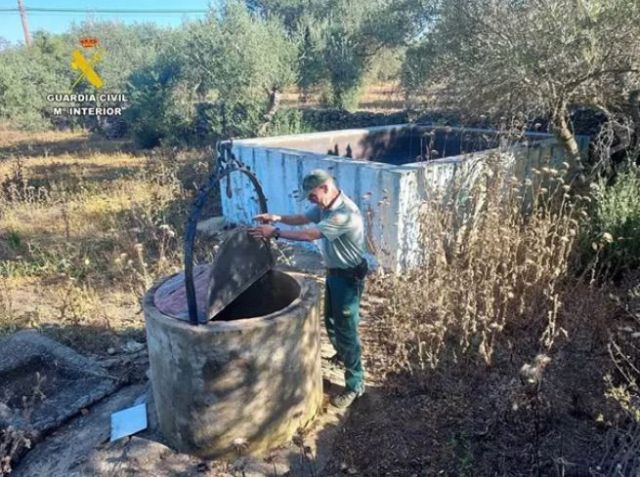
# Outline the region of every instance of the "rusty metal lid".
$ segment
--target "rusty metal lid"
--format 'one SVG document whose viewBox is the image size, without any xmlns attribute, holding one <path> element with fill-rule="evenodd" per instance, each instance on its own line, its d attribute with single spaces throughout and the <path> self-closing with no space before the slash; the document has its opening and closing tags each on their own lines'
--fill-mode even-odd
<svg viewBox="0 0 640 477">
<path fill-rule="evenodd" d="M 273 267 L 275 262 L 267 240 L 252 238 L 246 229 L 240 228 L 233 231 L 222 244 L 213 264 L 209 278 L 209 284 L 207 296 L 208 311 L 207 318 L 212 319 Z"/>
<path fill-rule="evenodd" d="M 185 283 L 185 275 L 183 271 L 168 278 L 159 286 L 154 295 L 154 304 L 161 313 L 185 321 L 190 321 L 187 300 L 187 295 Z M 206 296 L 208 288 L 208 281 L 212 264 L 204 264 L 196 265 L 193 272 L 195 292 L 196 296 L 198 315 L 198 322 L 203 324 L 208 322 L 207 315 Z"/>
</svg>

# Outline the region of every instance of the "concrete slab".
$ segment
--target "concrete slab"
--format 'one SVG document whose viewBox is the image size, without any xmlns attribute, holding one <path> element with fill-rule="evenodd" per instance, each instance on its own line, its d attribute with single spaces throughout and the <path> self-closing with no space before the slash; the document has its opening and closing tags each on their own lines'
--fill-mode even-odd
<svg viewBox="0 0 640 477">
<path fill-rule="evenodd" d="M 45 475 L 53 477 L 111 477 L 115 475 L 133 475 L 145 477 L 166 477 L 178 475 L 182 477 L 271 477 L 275 475 L 305 476 L 312 475 L 321 475 L 332 454 L 333 442 L 347 411 L 334 409 L 328 405 L 329 394 L 326 395 L 321 413 L 309 427 L 303 430 L 287 445 L 272 450 L 262 456 L 245 455 L 243 449 L 239 446 L 237 457 L 228 461 L 218 460 L 205 460 L 175 451 L 167 446 L 159 431 L 153 396 L 148 382 L 125 387 L 91 408 L 89 412 L 74 418 L 49 435 L 31 451 L 25 457 L 14 470 L 12 477 L 39 477 Z M 110 416 L 114 412 L 143 401 L 147 403 L 149 426 L 144 432 L 110 443 Z M 339 387 L 340 371 L 334 368 L 329 371 L 322 362 L 326 388 L 334 390 Z"/>
<path fill-rule="evenodd" d="M 26 432 L 34 438 L 58 426 L 67 419 L 98 400 L 116 390 L 121 384 L 119 379 L 110 375 L 93 361 L 77 353 L 73 350 L 35 331 L 25 330 L 11 336 L 0 343 L 0 398 L 2 402 L 0 416 L 0 427 L 12 427 Z"/>
<path fill-rule="evenodd" d="M 146 384 L 139 384 L 125 387 L 101 402 L 90 408 L 88 413 L 78 416 L 48 435 L 46 439 L 29 452 L 13 471 L 11 477 L 70 476 L 79 476 L 98 475 L 91 473 L 90 467 L 97 452 L 108 444 L 110 433 L 110 417 L 112 413 L 129 406 L 146 390 Z"/>
</svg>

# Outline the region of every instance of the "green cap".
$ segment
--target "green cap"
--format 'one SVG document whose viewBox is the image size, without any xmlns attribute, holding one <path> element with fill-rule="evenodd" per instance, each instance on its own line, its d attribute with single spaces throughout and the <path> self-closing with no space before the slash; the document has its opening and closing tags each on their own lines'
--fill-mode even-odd
<svg viewBox="0 0 640 477">
<path fill-rule="evenodd" d="M 311 192 L 312 190 L 328 181 L 332 179 L 332 178 L 327 171 L 320 169 L 315 169 L 305 176 L 302 183 L 302 194 L 298 198 L 298 200 L 305 200 Z"/>
</svg>

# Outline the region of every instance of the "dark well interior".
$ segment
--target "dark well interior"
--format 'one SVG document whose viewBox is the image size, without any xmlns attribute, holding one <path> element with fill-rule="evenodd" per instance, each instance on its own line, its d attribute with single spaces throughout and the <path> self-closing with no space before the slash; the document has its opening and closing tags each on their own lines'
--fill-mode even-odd
<svg viewBox="0 0 640 477">
<path fill-rule="evenodd" d="M 498 131 L 463 130 L 447 127 L 415 126 L 391 127 L 366 133 L 340 134 L 332 135 L 288 137 L 281 140 L 270 140 L 263 147 L 281 147 L 322 154 L 326 154 L 397 165 L 437 159 L 496 148 L 501 140 Z M 536 138 L 528 138 L 530 142 Z"/>
<path fill-rule="evenodd" d="M 212 319 L 215 320 L 229 321 L 238 319 L 258 317 L 273 313 L 286 307 L 299 297 L 301 290 L 300 286 L 294 278 L 283 272 L 272 269 L 264 275 Z"/>
</svg>

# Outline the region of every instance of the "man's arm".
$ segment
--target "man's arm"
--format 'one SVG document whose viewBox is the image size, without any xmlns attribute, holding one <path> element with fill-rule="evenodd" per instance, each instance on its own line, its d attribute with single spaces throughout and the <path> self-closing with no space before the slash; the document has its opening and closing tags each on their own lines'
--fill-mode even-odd
<svg viewBox="0 0 640 477">
<path fill-rule="evenodd" d="M 285 215 L 279 216 L 279 220 L 276 221 L 288 225 L 306 225 L 312 222 L 303 214 L 297 214 L 295 215 Z"/>
<path fill-rule="evenodd" d="M 309 228 L 302 230 L 285 230 L 279 232 L 279 236 L 282 238 L 295 241 L 313 241 L 321 238 L 322 236 L 321 232 L 316 228 Z"/>
<path fill-rule="evenodd" d="M 310 228 L 309 229 L 299 230 L 289 230 L 279 231 L 279 237 L 289 240 L 298 241 L 313 241 L 322 237 L 322 234 L 318 228 Z M 254 228 L 249 229 L 249 233 L 256 238 L 269 238 L 275 236 L 276 228 L 270 225 L 260 225 Z"/>
<path fill-rule="evenodd" d="M 259 214 L 254 217 L 254 220 L 257 220 L 263 223 L 268 223 L 279 222 L 283 223 L 287 225 L 306 225 L 311 222 L 306 215 L 302 214 L 290 215 L 266 214 Z"/>
</svg>

